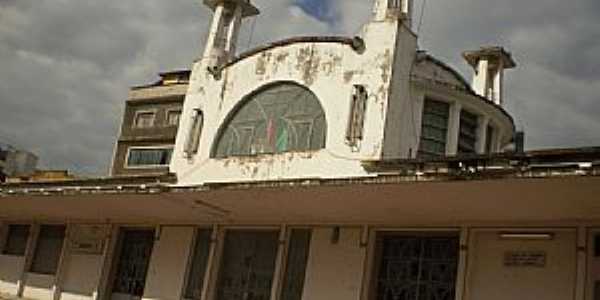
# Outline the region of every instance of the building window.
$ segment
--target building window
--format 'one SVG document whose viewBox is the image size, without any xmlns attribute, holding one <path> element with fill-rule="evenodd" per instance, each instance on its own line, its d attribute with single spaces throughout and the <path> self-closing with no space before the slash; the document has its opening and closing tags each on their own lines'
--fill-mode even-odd
<svg viewBox="0 0 600 300">
<path fill-rule="evenodd" d="M 192 123 L 190 129 L 188 139 L 185 146 L 185 152 L 188 157 L 192 156 L 198 152 L 201 137 L 204 123 L 204 116 L 202 110 L 196 108 L 193 113 L 192 119 Z"/>
<path fill-rule="evenodd" d="M 432 235 L 422 236 L 406 234 L 385 233 L 377 235 L 376 242 L 374 282 L 371 299 L 384 300 L 407 299 L 426 299 L 453 300 L 455 296 L 455 289 L 459 254 L 458 237 L 454 236 L 436 236 Z"/>
<path fill-rule="evenodd" d="M 181 113 L 182 113 L 181 110 L 171 110 L 167 111 L 167 126 L 178 126 L 179 124 Z"/>
<path fill-rule="evenodd" d="M 202 296 L 202 292 L 204 285 L 204 277 L 205 279 L 207 265 L 210 252 L 212 230 L 208 229 L 199 229 L 196 235 L 191 266 L 188 273 L 188 280 L 186 286 L 184 298 L 187 299 L 199 300 Z"/>
<path fill-rule="evenodd" d="M 486 144 L 485 148 L 486 153 L 491 153 L 495 152 L 495 149 L 493 148 L 495 135 L 494 128 L 495 127 L 489 126 L 487 127 L 486 138 Z"/>
<path fill-rule="evenodd" d="M 362 141 L 364 126 L 365 116 L 368 94 L 365 87 L 360 85 L 355 85 L 354 90 L 352 96 L 349 121 L 347 128 L 346 140 L 350 146 L 356 146 L 361 139 Z"/>
<path fill-rule="evenodd" d="M 127 160 L 127 167 L 131 168 L 150 167 L 164 167 L 169 165 L 171 160 L 173 149 L 172 147 L 165 147 L 163 148 L 130 148 Z"/>
<path fill-rule="evenodd" d="M 418 154 L 419 158 L 431 158 L 445 156 L 448 130 L 448 125 L 450 105 L 448 103 L 434 100 L 426 99 L 424 103 L 422 119 L 422 124 L 419 150 Z"/>
<path fill-rule="evenodd" d="M 134 125 L 137 128 L 150 128 L 154 126 L 155 113 L 153 112 L 137 112 L 135 116 Z"/>
<path fill-rule="evenodd" d="M 65 226 L 61 225 L 42 225 L 40 229 L 30 270 L 33 273 L 52 275 L 56 273 L 59 263 L 62 251 L 65 234 Z"/>
<path fill-rule="evenodd" d="M 290 236 L 289 245 L 285 272 L 283 280 L 281 299 L 290 300 L 301 300 L 304 284 L 306 268 L 309 254 L 311 235 L 311 229 L 291 229 Z"/>
<path fill-rule="evenodd" d="M 222 129 L 221 133 L 217 140 L 213 153 L 215 157 L 222 158 L 236 156 L 242 156 L 316 150 L 324 148 L 327 128 L 324 112 L 317 97 L 308 89 L 300 85 L 289 83 L 279 83 L 262 89 L 250 95 L 231 117 Z"/>
<path fill-rule="evenodd" d="M 30 225 L 16 225 L 12 224 L 8 225 L 8 229 L 2 254 L 5 255 L 24 256 L 26 249 L 30 231 Z"/>
<path fill-rule="evenodd" d="M 469 154 L 476 153 L 477 134 L 478 126 L 478 116 L 463 109 L 460 114 L 460 126 L 458 142 L 458 154 Z"/>
<path fill-rule="evenodd" d="M 279 241 L 279 233 L 276 231 L 228 231 L 225 238 L 224 249 L 221 261 L 221 265 L 220 272 L 216 289 L 217 299 L 222 300 L 237 300 L 241 299 L 254 300 L 267 300 L 271 298 L 271 291 L 275 268 Z"/>
</svg>

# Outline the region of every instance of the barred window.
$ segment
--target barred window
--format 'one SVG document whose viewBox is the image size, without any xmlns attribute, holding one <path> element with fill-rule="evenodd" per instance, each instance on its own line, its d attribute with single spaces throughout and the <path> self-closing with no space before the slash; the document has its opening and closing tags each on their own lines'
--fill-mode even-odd
<svg viewBox="0 0 600 300">
<path fill-rule="evenodd" d="M 346 140 L 350 146 L 356 146 L 363 137 L 364 126 L 365 116 L 368 94 L 365 87 L 360 85 L 355 85 L 352 96 L 349 120 L 347 128 Z"/>
<path fill-rule="evenodd" d="M 222 129 L 221 133 L 216 142 L 213 156 L 220 158 L 236 156 L 246 156 L 264 154 L 273 154 L 298 151 L 310 151 L 324 148 L 327 128 L 324 112 L 317 97 L 308 89 L 300 85 L 289 83 L 279 83 L 262 89 L 248 96 L 243 105 L 235 112 Z"/>
<path fill-rule="evenodd" d="M 150 167 L 167 166 L 170 164 L 173 148 L 169 147 L 170 148 L 132 148 L 130 149 L 127 161 L 127 167 L 133 168 L 138 167 Z"/>
<path fill-rule="evenodd" d="M 7 255 L 22 256 L 25 254 L 30 231 L 30 225 L 21 225 L 9 224 L 7 234 L 5 241 L 4 247 L 1 254 Z"/>
<path fill-rule="evenodd" d="M 210 251 L 211 239 L 211 229 L 200 229 L 197 233 L 194 247 L 191 267 L 188 274 L 188 279 L 185 291 L 185 298 L 196 300 L 201 299 L 203 287 L 204 287 L 204 280 Z"/>
<path fill-rule="evenodd" d="M 478 126 L 478 116 L 463 109 L 460 114 L 460 126 L 458 142 L 458 154 L 469 154 L 476 153 L 477 134 Z"/>
<path fill-rule="evenodd" d="M 41 225 L 39 234 L 30 271 L 34 273 L 52 275 L 56 273 L 62 251 L 66 227 L 63 225 Z"/>
<path fill-rule="evenodd" d="M 419 158 L 430 158 L 444 156 L 446 152 L 447 135 L 448 131 L 449 109 L 450 107 L 448 103 L 429 99 L 426 99 L 424 103 L 422 121 L 420 144 L 418 154 Z"/>
<path fill-rule="evenodd" d="M 135 116 L 134 125 L 137 128 L 149 128 L 154 126 L 155 113 L 153 112 L 137 112 Z"/>
<path fill-rule="evenodd" d="M 283 280 L 281 299 L 286 300 L 301 300 L 304 286 L 306 268 L 308 259 L 312 232 L 310 229 L 292 229 L 291 231 L 287 258 L 286 271 Z"/>
</svg>

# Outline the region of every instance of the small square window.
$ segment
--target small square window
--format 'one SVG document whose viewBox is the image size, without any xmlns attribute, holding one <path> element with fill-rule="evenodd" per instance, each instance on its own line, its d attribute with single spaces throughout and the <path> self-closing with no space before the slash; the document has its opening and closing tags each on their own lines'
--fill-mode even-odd
<svg viewBox="0 0 600 300">
<path fill-rule="evenodd" d="M 153 112 L 138 112 L 135 117 L 134 127 L 138 128 L 149 128 L 154 126 L 155 113 Z"/>
<path fill-rule="evenodd" d="M 130 148 L 127 163 L 127 167 L 163 167 L 169 165 L 172 157 L 173 148 L 169 147 L 162 148 Z"/>
<path fill-rule="evenodd" d="M 167 112 L 167 126 L 178 126 L 179 124 L 180 119 L 181 115 L 181 110 L 171 110 Z"/>
</svg>

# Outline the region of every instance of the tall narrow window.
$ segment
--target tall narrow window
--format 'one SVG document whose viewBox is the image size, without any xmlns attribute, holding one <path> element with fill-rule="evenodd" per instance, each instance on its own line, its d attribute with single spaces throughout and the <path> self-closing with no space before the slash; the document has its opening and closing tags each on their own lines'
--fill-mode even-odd
<svg viewBox="0 0 600 300">
<path fill-rule="evenodd" d="M 460 126 L 458 142 L 458 154 L 469 154 L 476 153 L 477 134 L 478 126 L 478 116 L 463 109 L 460 114 Z"/>
<path fill-rule="evenodd" d="M 213 156 L 219 158 L 268 154 L 277 154 L 289 152 L 302 152 L 319 150 L 325 147 L 325 143 L 327 128 L 324 111 L 317 97 L 308 88 L 292 83 L 277 83 L 265 87 L 253 93 L 244 99 L 241 106 L 235 111 L 221 130 L 213 151 Z"/>
<path fill-rule="evenodd" d="M 198 153 L 199 145 L 203 128 L 204 120 L 204 116 L 202 110 L 198 109 L 193 110 L 192 122 L 187 140 L 184 151 L 187 156 L 190 157 Z"/>
<path fill-rule="evenodd" d="M 197 231 L 193 252 L 192 263 L 188 275 L 188 279 L 184 295 L 186 299 L 190 299 L 197 300 L 201 299 L 203 287 L 204 287 L 204 280 L 210 251 L 211 241 L 211 229 L 202 229 Z"/>
<path fill-rule="evenodd" d="M 346 140 L 350 146 L 356 146 L 363 137 L 364 126 L 366 107 L 368 96 L 368 94 L 365 87 L 361 85 L 355 85 L 354 90 L 352 96 L 349 120 L 347 128 Z"/>
<path fill-rule="evenodd" d="M 33 273 L 53 275 L 57 272 L 65 236 L 65 226 L 61 225 L 41 225 L 39 234 L 30 271 Z"/>
<path fill-rule="evenodd" d="M 309 252 L 311 236 L 311 229 L 292 229 L 290 236 L 288 252 L 285 275 L 283 281 L 282 293 L 280 299 L 285 300 L 301 300 L 304 286 L 305 275 Z"/>
<path fill-rule="evenodd" d="M 6 255 L 23 256 L 25 253 L 30 231 L 30 225 L 18 225 L 12 224 L 8 226 L 8 230 L 2 254 Z"/>
<path fill-rule="evenodd" d="M 494 145 L 494 140 L 495 136 L 494 127 L 490 126 L 487 127 L 486 138 L 486 153 L 491 153 L 495 152 Z"/>
<path fill-rule="evenodd" d="M 270 299 L 279 241 L 279 235 L 277 231 L 230 231 L 226 233 L 220 273 L 216 289 L 217 299 L 222 300 L 266 300 Z"/>
<path fill-rule="evenodd" d="M 422 124 L 420 142 L 418 154 L 419 158 L 432 158 L 441 156 L 445 156 L 448 130 L 449 111 L 450 107 L 448 103 L 434 100 L 426 99 L 424 103 L 422 119 Z"/>
</svg>

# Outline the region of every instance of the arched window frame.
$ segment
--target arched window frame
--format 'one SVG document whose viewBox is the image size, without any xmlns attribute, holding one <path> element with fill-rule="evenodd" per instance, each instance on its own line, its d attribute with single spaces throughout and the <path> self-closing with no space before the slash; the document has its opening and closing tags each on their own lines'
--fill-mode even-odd
<svg viewBox="0 0 600 300">
<path fill-rule="evenodd" d="M 328 127 L 327 116 L 319 98 L 308 87 L 292 81 L 276 81 L 262 86 L 245 96 L 236 105 L 229 113 L 222 123 L 212 144 L 210 157 L 220 159 L 235 157 L 248 157 L 262 155 L 269 155 L 287 153 L 293 153 L 314 152 L 325 148 L 327 139 Z M 307 149 L 291 149 L 284 151 L 260 152 L 256 153 L 238 154 L 220 155 L 219 151 L 219 147 L 224 136 L 231 123 L 235 120 L 236 116 L 249 104 L 258 96 L 280 86 L 285 86 L 296 87 L 308 93 L 306 94 L 312 96 L 318 105 L 323 122 L 322 131 L 322 139 L 319 146 Z"/>
</svg>

